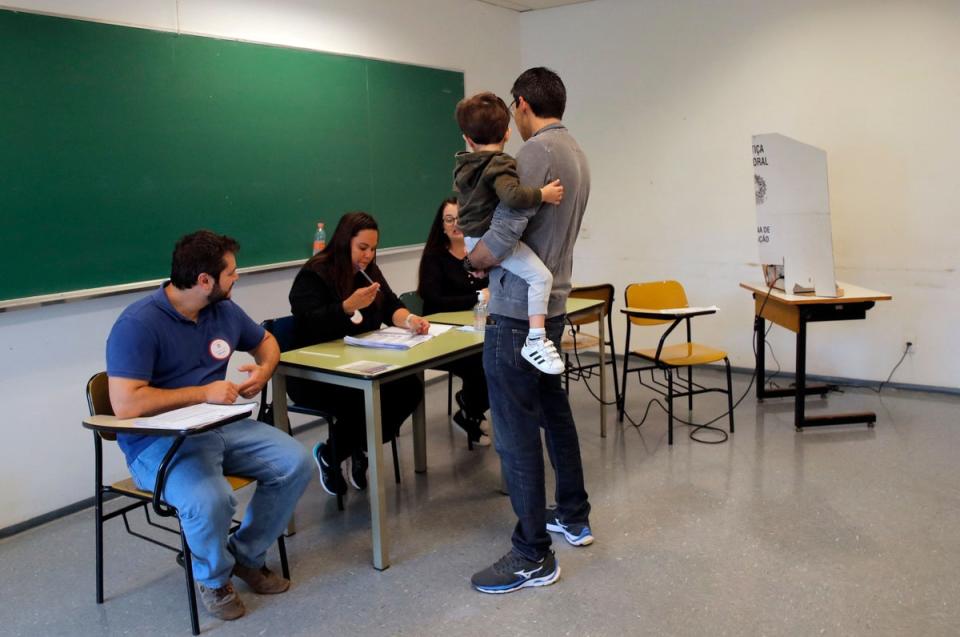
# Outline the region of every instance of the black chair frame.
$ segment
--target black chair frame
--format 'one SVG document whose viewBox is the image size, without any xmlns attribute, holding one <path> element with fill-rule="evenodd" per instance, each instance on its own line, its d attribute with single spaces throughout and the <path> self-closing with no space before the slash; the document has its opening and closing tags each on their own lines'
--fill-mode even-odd
<svg viewBox="0 0 960 637">
<path fill-rule="evenodd" d="M 693 399 L 695 395 L 715 392 L 727 394 L 729 425 L 730 433 L 734 432 L 731 367 L 727 356 L 723 359 L 726 371 L 727 389 L 716 387 L 705 387 L 693 381 L 693 366 L 687 366 L 687 377 L 683 378 L 678 367 L 669 365 L 661 361 L 660 357 L 667 338 L 681 322 L 685 323 L 687 344 L 692 342 L 691 317 L 675 318 L 671 324 L 662 334 L 658 344 L 654 360 L 651 364 L 630 368 L 629 361 L 631 354 L 630 343 L 632 324 L 628 317 L 626 328 L 625 346 L 623 360 L 623 373 L 621 385 L 622 390 L 618 405 L 618 421 L 623 422 L 625 407 L 627 375 L 636 371 L 639 384 L 667 398 L 668 408 L 668 444 L 673 445 L 673 428 L 674 420 L 673 399 L 687 397 L 688 410 L 693 410 Z M 657 381 L 655 373 L 659 369 L 667 382 Z M 650 383 L 643 382 L 643 371 L 650 371 Z"/>
<path fill-rule="evenodd" d="M 608 292 L 608 297 L 605 301 L 606 327 L 605 331 L 607 340 L 602 343 L 598 343 L 598 347 L 609 347 L 609 357 L 606 362 L 612 366 L 616 406 L 620 404 L 620 389 L 612 320 L 612 307 L 614 300 L 614 289 L 611 283 L 574 288 L 571 294 L 572 298 L 576 289 L 587 290 L 603 289 Z M 594 376 L 594 371 L 599 368 L 600 362 L 583 364 L 579 360 L 579 350 L 577 346 L 577 338 L 582 325 L 573 323 L 567 315 L 568 334 L 573 338 L 574 349 L 573 356 L 576 364 L 571 363 L 571 354 L 564 352 L 565 365 L 564 378 L 565 391 L 569 394 L 570 380 L 586 382 Z"/>
</svg>

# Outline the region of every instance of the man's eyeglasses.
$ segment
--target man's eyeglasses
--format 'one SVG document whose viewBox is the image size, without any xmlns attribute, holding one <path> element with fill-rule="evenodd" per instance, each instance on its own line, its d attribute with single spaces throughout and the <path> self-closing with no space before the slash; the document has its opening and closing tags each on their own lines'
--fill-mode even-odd
<svg viewBox="0 0 960 637">
<path fill-rule="evenodd" d="M 445 216 L 441 219 L 445 225 L 454 225 L 458 221 L 458 217 L 454 216 Z"/>
<path fill-rule="evenodd" d="M 518 107 L 518 98 L 514 98 L 514 99 L 510 104 L 508 107 L 508 111 L 511 116 L 511 117 L 515 116 L 517 107 Z"/>
</svg>

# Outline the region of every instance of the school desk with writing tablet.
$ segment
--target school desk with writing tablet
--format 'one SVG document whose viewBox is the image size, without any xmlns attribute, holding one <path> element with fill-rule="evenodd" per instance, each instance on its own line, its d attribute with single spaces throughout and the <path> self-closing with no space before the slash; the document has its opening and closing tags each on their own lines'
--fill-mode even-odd
<svg viewBox="0 0 960 637">
<path fill-rule="evenodd" d="M 4 236 L 0 285 L 0 308 L 111 292 L 168 276 L 170 255 L 177 237 L 203 227 L 235 237 L 241 242 L 240 266 L 267 266 L 307 260 L 318 220 L 331 228 L 345 211 L 366 210 L 379 220 L 383 248 L 423 243 L 438 200 L 450 192 L 453 155 L 464 146 L 452 112 L 463 93 L 463 73 L 319 52 L 0 10 L 0 207 Z"/>
</svg>

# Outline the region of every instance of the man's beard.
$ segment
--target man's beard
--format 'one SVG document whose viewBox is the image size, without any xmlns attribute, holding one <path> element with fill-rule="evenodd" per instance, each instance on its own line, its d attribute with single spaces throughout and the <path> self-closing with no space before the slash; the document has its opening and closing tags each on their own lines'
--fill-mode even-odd
<svg viewBox="0 0 960 637">
<path fill-rule="evenodd" d="M 217 281 L 208 296 L 208 304 L 213 305 L 222 301 L 229 299 L 230 293 L 232 289 L 225 292 L 221 287 Z"/>
</svg>

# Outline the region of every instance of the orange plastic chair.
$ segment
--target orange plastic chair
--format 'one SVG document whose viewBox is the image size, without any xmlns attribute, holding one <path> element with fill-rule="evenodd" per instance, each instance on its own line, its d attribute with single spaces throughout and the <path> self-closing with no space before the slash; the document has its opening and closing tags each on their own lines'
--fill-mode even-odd
<svg viewBox="0 0 960 637">
<path fill-rule="evenodd" d="M 642 315 L 639 309 L 663 310 L 689 307 L 683 286 L 676 280 L 629 284 L 625 289 L 626 308 L 621 310 L 628 317 L 624 352 L 620 402 L 618 406 L 618 420 L 623 422 L 628 372 L 636 372 L 640 384 L 653 390 L 668 398 L 668 444 L 673 444 L 673 399 L 686 396 L 688 400 L 688 409 L 693 410 L 693 395 L 711 392 L 727 393 L 729 428 L 730 433 L 734 432 L 731 370 L 728 357 L 725 351 L 692 341 L 691 316 L 669 315 L 659 318 L 654 314 Z M 693 381 L 693 367 L 723 361 L 726 368 L 726 389 L 703 387 Z M 655 326 L 668 324 L 668 328 L 664 331 L 656 348 L 630 350 L 631 326 Z M 666 339 L 681 322 L 686 323 L 686 342 L 666 346 Z M 641 359 L 645 363 L 630 369 L 630 356 Z M 662 371 L 667 379 L 666 385 L 656 379 L 655 374 L 657 370 Z M 644 382 L 643 371 L 650 371 L 650 383 Z M 686 379 L 678 371 L 683 368 L 687 369 Z"/>
</svg>

